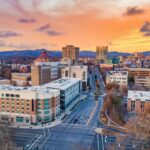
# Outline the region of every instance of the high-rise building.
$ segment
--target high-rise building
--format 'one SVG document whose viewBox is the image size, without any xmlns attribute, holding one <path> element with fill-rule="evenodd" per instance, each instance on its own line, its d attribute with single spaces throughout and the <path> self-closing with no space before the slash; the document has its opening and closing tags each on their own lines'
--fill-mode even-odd
<svg viewBox="0 0 150 150">
<path fill-rule="evenodd" d="M 108 47 L 109 46 L 100 46 L 96 47 L 96 59 L 98 63 L 106 63 L 107 61 Z"/>
<path fill-rule="evenodd" d="M 74 65 L 74 63 L 78 63 L 79 57 L 79 48 L 72 45 L 67 45 L 67 46 L 62 48 L 62 60 L 65 61 L 71 61 Z"/>
<path fill-rule="evenodd" d="M 41 85 L 47 83 L 51 81 L 51 66 L 49 65 L 32 65 L 31 68 L 31 82 L 32 86 L 36 86 Z"/>
</svg>

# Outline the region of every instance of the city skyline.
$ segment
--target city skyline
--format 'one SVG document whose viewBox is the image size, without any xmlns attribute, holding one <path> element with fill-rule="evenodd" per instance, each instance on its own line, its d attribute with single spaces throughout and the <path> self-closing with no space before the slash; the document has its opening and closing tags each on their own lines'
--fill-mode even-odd
<svg viewBox="0 0 150 150">
<path fill-rule="evenodd" d="M 78 0 L 70 0 L 67 4 L 65 0 L 58 1 L 60 0 L 51 1 L 41 0 L 29 0 L 25 2 L 20 0 L 0 0 L 0 51 L 13 50 L 36 49 L 40 48 L 44 48 L 54 50 L 60 50 L 64 46 L 70 44 L 80 47 L 81 50 L 91 50 L 96 51 L 96 46 L 103 45 L 108 45 L 110 50 L 116 50 L 122 52 L 137 52 L 149 50 L 150 44 L 150 22 L 149 18 L 150 12 L 149 8 L 150 6 L 150 1 L 146 0 L 140 1 L 141 0 L 133 1 L 126 0 L 118 1 L 108 0 L 104 1 L 100 0 L 93 0 L 95 1 L 85 0 L 80 1 Z"/>
</svg>

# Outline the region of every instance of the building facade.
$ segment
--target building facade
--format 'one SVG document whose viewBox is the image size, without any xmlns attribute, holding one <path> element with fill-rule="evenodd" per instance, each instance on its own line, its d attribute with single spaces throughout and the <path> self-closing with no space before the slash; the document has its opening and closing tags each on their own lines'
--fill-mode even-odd
<svg viewBox="0 0 150 150">
<path fill-rule="evenodd" d="M 31 78 L 31 74 L 29 73 L 12 73 L 11 76 L 11 81 L 12 85 L 19 86 L 29 86 L 30 84 Z"/>
<path fill-rule="evenodd" d="M 31 68 L 31 82 L 32 86 L 35 86 L 42 85 L 51 81 L 51 66 L 49 65 L 32 65 Z"/>
<path fill-rule="evenodd" d="M 128 91 L 128 105 L 127 107 L 129 112 L 132 111 L 134 111 L 136 113 L 150 113 L 150 91 Z"/>
<path fill-rule="evenodd" d="M 117 84 L 122 88 L 127 88 L 128 84 L 128 72 L 126 71 L 109 71 L 106 76 L 106 84 L 113 83 Z"/>
<path fill-rule="evenodd" d="M 66 68 L 62 69 L 62 77 L 76 78 L 81 80 L 82 82 L 82 89 L 83 91 L 86 90 L 88 77 L 88 67 L 86 66 L 67 66 L 69 67 L 64 67 Z"/>
<path fill-rule="evenodd" d="M 135 77 L 135 76 L 146 77 L 150 77 L 150 69 L 148 68 L 128 68 L 127 70 L 130 77 L 136 78 Z"/>
<path fill-rule="evenodd" d="M 72 45 L 66 45 L 66 47 L 63 47 L 62 50 L 62 60 L 65 61 L 71 61 L 74 65 L 74 63 L 78 63 L 79 59 L 79 48 Z"/>
<path fill-rule="evenodd" d="M 61 70 L 66 66 L 64 65 L 59 62 L 36 62 L 36 63 L 32 65 L 31 69 L 31 73 L 32 85 L 34 86 L 38 85 L 42 85 L 58 79 L 61 78 Z"/>
<path fill-rule="evenodd" d="M 142 86 L 144 89 L 148 89 L 149 91 L 150 87 L 150 77 L 146 76 L 147 77 L 139 76 L 135 76 L 135 85 L 138 86 Z"/>
<path fill-rule="evenodd" d="M 48 88 L 51 88 L 60 90 L 60 106 L 62 111 L 65 111 L 76 99 L 80 94 L 81 86 L 81 81 L 77 79 L 71 78 L 63 78 L 59 79 L 44 85 L 45 86 Z"/>
<path fill-rule="evenodd" d="M 98 63 L 107 63 L 107 58 L 108 50 L 108 46 L 97 46 L 96 49 L 96 59 Z"/>
<path fill-rule="evenodd" d="M 22 87 L 6 86 L 2 85 L 4 86 L 0 86 L 0 120 L 3 121 L 7 121 L 11 123 L 12 124 L 21 125 L 40 124 L 49 122 L 55 120 L 56 118 L 60 113 L 60 91 L 55 89 L 48 89 L 44 87 L 27 87 L 29 88 Z"/>
</svg>

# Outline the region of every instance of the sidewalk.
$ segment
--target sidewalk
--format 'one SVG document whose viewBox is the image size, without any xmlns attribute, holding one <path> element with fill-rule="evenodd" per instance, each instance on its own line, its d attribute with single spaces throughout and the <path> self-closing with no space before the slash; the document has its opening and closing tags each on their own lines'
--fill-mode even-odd
<svg viewBox="0 0 150 150">
<path fill-rule="evenodd" d="M 46 128 L 53 127 L 62 123 L 62 118 L 67 115 L 71 113 L 71 109 L 79 102 L 85 98 L 85 95 L 84 94 L 80 94 L 72 103 L 65 111 L 65 113 L 60 113 L 62 114 L 58 117 L 57 118 L 55 121 L 44 124 L 32 125 L 26 126 L 28 125 L 13 125 L 10 127 L 14 128 L 18 128 L 29 129 L 41 129 Z"/>
</svg>

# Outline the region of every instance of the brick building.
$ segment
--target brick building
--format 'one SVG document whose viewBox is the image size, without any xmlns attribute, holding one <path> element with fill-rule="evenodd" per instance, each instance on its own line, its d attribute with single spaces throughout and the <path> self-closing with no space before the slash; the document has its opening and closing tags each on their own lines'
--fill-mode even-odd
<svg viewBox="0 0 150 150">
<path fill-rule="evenodd" d="M 28 88 L 22 87 L 17 87 L 5 85 L 2 86 L 0 86 L 0 120 L 3 121 L 7 121 L 13 124 L 20 125 L 26 125 L 42 123 L 46 123 L 55 120 L 56 118 L 60 113 L 60 91 L 55 89 L 47 89 L 47 87 L 40 86 L 38 87 L 26 87 Z"/>
<path fill-rule="evenodd" d="M 127 108 L 129 112 L 132 111 L 136 112 L 137 113 L 145 113 L 149 112 L 150 114 L 150 91 L 128 91 L 128 104 Z"/>
</svg>

